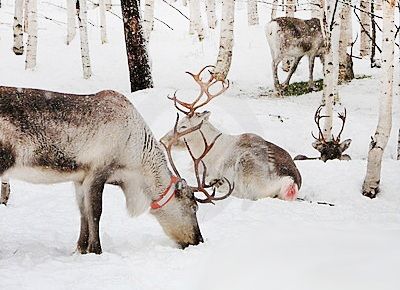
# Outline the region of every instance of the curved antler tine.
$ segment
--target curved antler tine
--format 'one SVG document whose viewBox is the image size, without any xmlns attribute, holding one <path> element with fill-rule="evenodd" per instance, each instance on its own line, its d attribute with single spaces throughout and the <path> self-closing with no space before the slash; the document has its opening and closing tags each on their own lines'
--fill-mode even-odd
<svg viewBox="0 0 400 290">
<path fill-rule="evenodd" d="M 233 191 L 235 186 L 234 181 L 231 185 L 231 183 L 226 177 L 222 178 L 227 182 L 228 186 L 228 192 L 222 196 L 216 197 L 213 196 L 213 199 L 211 200 L 217 201 L 225 199 L 231 195 Z M 215 195 L 215 189 L 214 191 L 214 195 Z"/>
<path fill-rule="evenodd" d="M 189 106 L 190 105 L 186 103 L 179 100 L 178 100 L 176 95 L 177 91 L 175 91 L 173 97 L 168 96 L 167 98 L 171 100 L 173 100 L 175 108 L 186 115 L 188 115 L 190 112 L 191 111 L 188 112 L 180 108 L 178 105 L 179 104 L 186 108 L 188 108 L 190 110 Z"/>
<path fill-rule="evenodd" d="M 342 120 L 342 126 L 340 131 L 337 136 L 336 141 L 334 137 L 333 138 L 334 141 L 338 143 L 340 142 L 341 135 L 344 129 L 345 122 L 346 120 L 347 112 L 346 108 L 345 108 L 343 113 L 338 113 L 338 117 Z"/>
</svg>

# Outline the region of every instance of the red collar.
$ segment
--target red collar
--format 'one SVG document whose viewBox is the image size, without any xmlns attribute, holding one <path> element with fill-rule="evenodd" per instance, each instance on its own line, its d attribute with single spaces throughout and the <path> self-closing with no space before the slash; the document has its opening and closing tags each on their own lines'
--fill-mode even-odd
<svg viewBox="0 0 400 290">
<path fill-rule="evenodd" d="M 179 178 L 175 176 L 171 176 L 170 184 L 168 186 L 163 193 L 161 193 L 159 197 L 151 203 L 151 209 L 158 209 L 164 206 L 175 196 L 175 192 L 176 190 L 175 186 L 180 179 Z"/>
</svg>

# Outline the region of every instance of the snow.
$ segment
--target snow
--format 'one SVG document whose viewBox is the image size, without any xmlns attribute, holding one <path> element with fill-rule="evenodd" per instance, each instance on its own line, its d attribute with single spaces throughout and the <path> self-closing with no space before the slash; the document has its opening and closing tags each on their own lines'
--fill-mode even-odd
<svg viewBox="0 0 400 290">
<path fill-rule="evenodd" d="M 364 198 L 360 192 L 365 172 L 369 140 L 376 127 L 379 91 L 379 70 L 370 70 L 368 60 L 355 60 L 355 74 L 373 75 L 370 79 L 356 80 L 339 88 L 343 106 L 347 108 L 349 116 L 341 139 L 352 138 L 352 143 L 347 152 L 354 160 L 346 162 L 297 161 L 303 180 L 300 196 L 309 200 L 335 203 L 333 207 L 304 202 L 288 202 L 272 199 L 260 200 L 256 202 L 231 198 L 215 205 L 201 205 L 198 218 L 205 243 L 181 251 L 168 239 L 154 218 L 146 214 L 132 220 L 126 212 L 123 196 L 118 188 L 107 185 L 104 195 L 104 208 L 101 223 L 102 256 L 73 254 L 79 231 L 79 213 L 71 184 L 34 185 L 11 180 L 12 191 L 8 207 L 0 206 L 0 289 L 123 289 L 326 289 L 400 289 L 398 270 L 400 266 L 400 162 L 395 160 L 399 119 L 399 97 L 395 98 L 392 135 L 384 154 L 380 194 L 373 200 Z M 0 69 L 1 85 L 32 87 L 75 93 L 87 93 L 105 89 L 118 90 L 130 98 L 158 138 L 173 126 L 175 110 L 166 96 L 179 88 L 178 95 L 187 98 L 195 95 L 197 88 L 184 71 L 197 72 L 202 66 L 216 62 L 219 28 L 214 32 L 208 31 L 205 40 L 199 44 L 195 36 L 188 35 L 188 21 L 160 0 L 155 2 L 155 15 L 173 27 L 173 32 L 156 20 L 150 43 L 155 88 L 130 94 L 121 20 L 108 13 L 107 20 L 109 43 L 101 46 L 97 9 L 89 11 L 89 20 L 97 27 L 89 26 L 90 50 L 94 76 L 89 80 L 83 80 L 80 59 L 79 37 L 66 47 L 66 11 L 44 1 L 39 1 L 39 18 L 38 67 L 33 71 L 24 71 L 24 56 L 15 56 L 12 51 L 13 0 L 3 0 L 0 10 Z M 280 99 L 259 96 L 272 86 L 269 49 L 264 34 L 264 24 L 269 20 L 270 10 L 260 2 L 259 9 L 261 25 L 248 28 L 245 2 L 237 2 L 234 57 L 230 74 L 231 88 L 208 105 L 206 109 L 212 111 L 211 121 L 224 132 L 232 134 L 254 132 L 286 149 L 293 156 L 301 153 L 316 157 L 317 153 L 311 146 L 311 130 L 317 131 L 312 117 L 321 100 L 321 92 Z M 185 152 L 177 153 L 178 163 L 184 176 L 193 181 L 189 160 Z M 292 81 L 307 79 L 307 62 L 303 60 Z M 321 76 L 321 65 L 317 62 L 315 79 Z M 187 15 L 189 11 L 178 2 L 173 3 Z M 52 4 L 65 6 L 65 1 L 53 0 Z M 44 15 L 59 22 L 45 20 Z M 340 124 L 336 118 L 334 132 Z M 296 14 L 306 17 L 306 11 Z M 118 6 L 112 9 L 119 15 Z"/>
</svg>

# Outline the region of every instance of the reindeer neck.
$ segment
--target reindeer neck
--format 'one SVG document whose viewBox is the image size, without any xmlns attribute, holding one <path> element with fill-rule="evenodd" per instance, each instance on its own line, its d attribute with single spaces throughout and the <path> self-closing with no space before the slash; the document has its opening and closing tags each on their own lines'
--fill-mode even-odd
<svg viewBox="0 0 400 290">
<path fill-rule="evenodd" d="M 202 126 L 201 130 L 206 138 L 208 145 L 220 134 L 222 135 L 218 138 L 213 147 L 205 157 L 203 161 L 207 162 L 207 160 L 212 160 L 219 157 L 220 151 L 227 147 L 231 143 L 232 136 L 223 133 L 216 128 L 209 122 L 205 122 Z M 197 156 L 203 152 L 204 148 L 204 143 L 202 138 L 199 133 L 195 133 L 189 142 L 193 152 Z"/>
<path fill-rule="evenodd" d="M 168 167 L 168 164 L 164 153 L 160 145 L 153 135 L 150 130 L 146 128 L 144 133 L 143 144 L 143 151 L 142 164 L 143 168 L 147 181 L 147 185 L 149 188 L 149 194 L 151 194 L 151 198 L 154 199 L 158 197 L 170 184 L 172 174 Z"/>
</svg>

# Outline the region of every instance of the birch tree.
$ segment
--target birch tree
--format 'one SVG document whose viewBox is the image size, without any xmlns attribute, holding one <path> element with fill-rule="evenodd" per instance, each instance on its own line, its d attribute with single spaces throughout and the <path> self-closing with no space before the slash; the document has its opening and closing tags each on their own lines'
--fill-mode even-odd
<svg viewBox="0 0 400 290">
<path fill-rule="evenodd" d="M 99 12 L 100 22 L 101 40 L 102 44 L 106 43 L 108 42 L 107 38 L 106 23 L 106 0 L 99 0 Z"/>
<path fill-rule="evenodd" d="M 340 14 L 340 27 L 339 50 L 339 81 L 348 81 L 354 78 L 354 74 L 352 68 L 352 62 L 351 58 L 347 53 L 347 48 L 349 44 L 349 24 L 351 25 L 349 20 L 350 16 L 350 6 L 344 5 Z"/>
<path fill-rule="evenodd" d="M 330 0 L 325 2 L 323 24 L 323 29 L 325 36 L 326 53 L 324 57 L 324 75 L 323 98 L 323 103 L 325 106 L 325 112 L 324 125 L 323 132 L 325 141 L 332 141 L 332 136 L 333 108 L 335 101 L 338 101 L 338 94 L 337 89 L 338 81 L 339 59 L 339 53 L 340 21 L 332 21 L 340 13 L 341 5 L 339 2 L 335 10 L 335 0 Z"/>
<path fill-rule="evenodd" d="M 189 0 L 190 21 L 190 27 L 189 32 L 190 34 L 194 34 L 196 32 L 200 41 L 204 39 L 204 27 L 202 21 L 200 6 L 200 4 L 199 0 Z"/>
<path fill-rule="evenodd" d="M 25 65 L 25 69 L 33 69 L 36 67 L 37 49 L 37 0 L 27 0 L 28 2 L 27 10 L 28 20 L 28 30 L 27 49 Z"/>
<path fill-rule="evenodd" d="M 276 18 L 277 9 L 278 5 L 278 0 L 273 0 L 271 12 L 271 20 L 275 18 Z"/>
<path fill-rule="evenodd" d="M 215 0 L 206 0 L 205 2 L 206 8 L 207 20 L 209 28 L 214 29 L 216 28 L 217 19 L 216 16 L 216 5 Z"/>
<path fill-rule="evenodd" d="M 289 17 L 294 17 L 295 9 L 295 0 L 286 0 L 286 16 Z"/>
<path fill-rule="evenodd" d="M 248 0 L 247 3 L 248 20 L 248 24 L 251 26 L 254 25 L 258 25 L 259 23 L 258 9 L 257 4 L 257 0 Z"/>
<path fill-rule="evenodd" d="M 154 24 L 154 0 L 145 0 L 145 4 L 143 18 L 143 32 L 145 40 L 148 41 L 150 37 L 151 31 L 153 30 Z"/>
<path fill-rule="evenodd" d="M 370 55 L 371 45 L 370 35 L 371 29 L 371 22 L 370 15 L 364 11 L 370 12 L 371 8 L 371 4 L 370 0 L 360 0 L 360 12 L 360 23 L 361 27 L 360 42 L 360 55 L 361 57 L 365 57 Z"/>
<path fill-rule="evenodd" d="M 77 13 L 76 6 L 77 0 L 67 0 L 67 33 L 66 44 L 69 45 L 72 41 L 74 38 L 76 34 L 76 17 Z"/>
<path fill-rule="evenodd" d="M 127 55 L 130 78 L 131 92 L 152 87 L 153 84 L 147 49 L 141 25 L 140 18 L 139 4 L 138 0 L 121 0 L 121 4 L 123 20 Z"/>
<path fill-rule="evenodd" d="M 382 156 L 389 138 L 392 125 L 392 109 L 393 87 L 394 55 L 395 27 L 394 20 L 395 4 L 396 0 L 387 0 L 383 2 L 383 33 L 382 56 L 382 64 L 381 93 L 379 103 L 379 117 L 377 127 L 374 135 L 371 139 L 368 156 L 368 161 L 366 175 L 362 188 L 363 195 L 374 199 L 379 191 L 381 175 Z"/>
<path fill-rule="evenodd" d="M 83 77 L 86 79 L 90 78 L 92 74 L 91 67 L 91 65 L 89 53 L 88 32 L 87 23 L 87 0 L 78 0 L 79 5 L 78 14 L 78 18 L 80 34 L 81 50 L 81 54 L 83 70 Z"/>
<path fill-rule="evenodd" d="M 112 1 L 110 0 L 105 0 L 106 11 L 110 11 L 112 8 Z"/>
<path fill-rule="evenodd" d="M 13 27 L 14 41 L 13 50 L 16 55 L 22 55 L 24 51 L 23 36 L 23 14 L 24 0 L 15 0 L 15 5 L 14 22 Z"/>
<path fill-rule="evenodd" d="M 214 72 L 214 77 L 218 80 L 225 80 L 229 71 L 231 65 L 232 59 L 233 44 L 234 34 L 234 20 L 235 4 L 235 0 L 223 0 L 222 5 L 222 17 L 221 21 L 220 42 L 219 51 Z"/>
<path fill-rule="evenodd" d="M 324 0 L 312 0 L 310 1 L 311 9 L 311 17 L 313 18 L 317 18 L 322 19 L 323 13 L 323 8 L 322 1 Z"/>
</svg>

